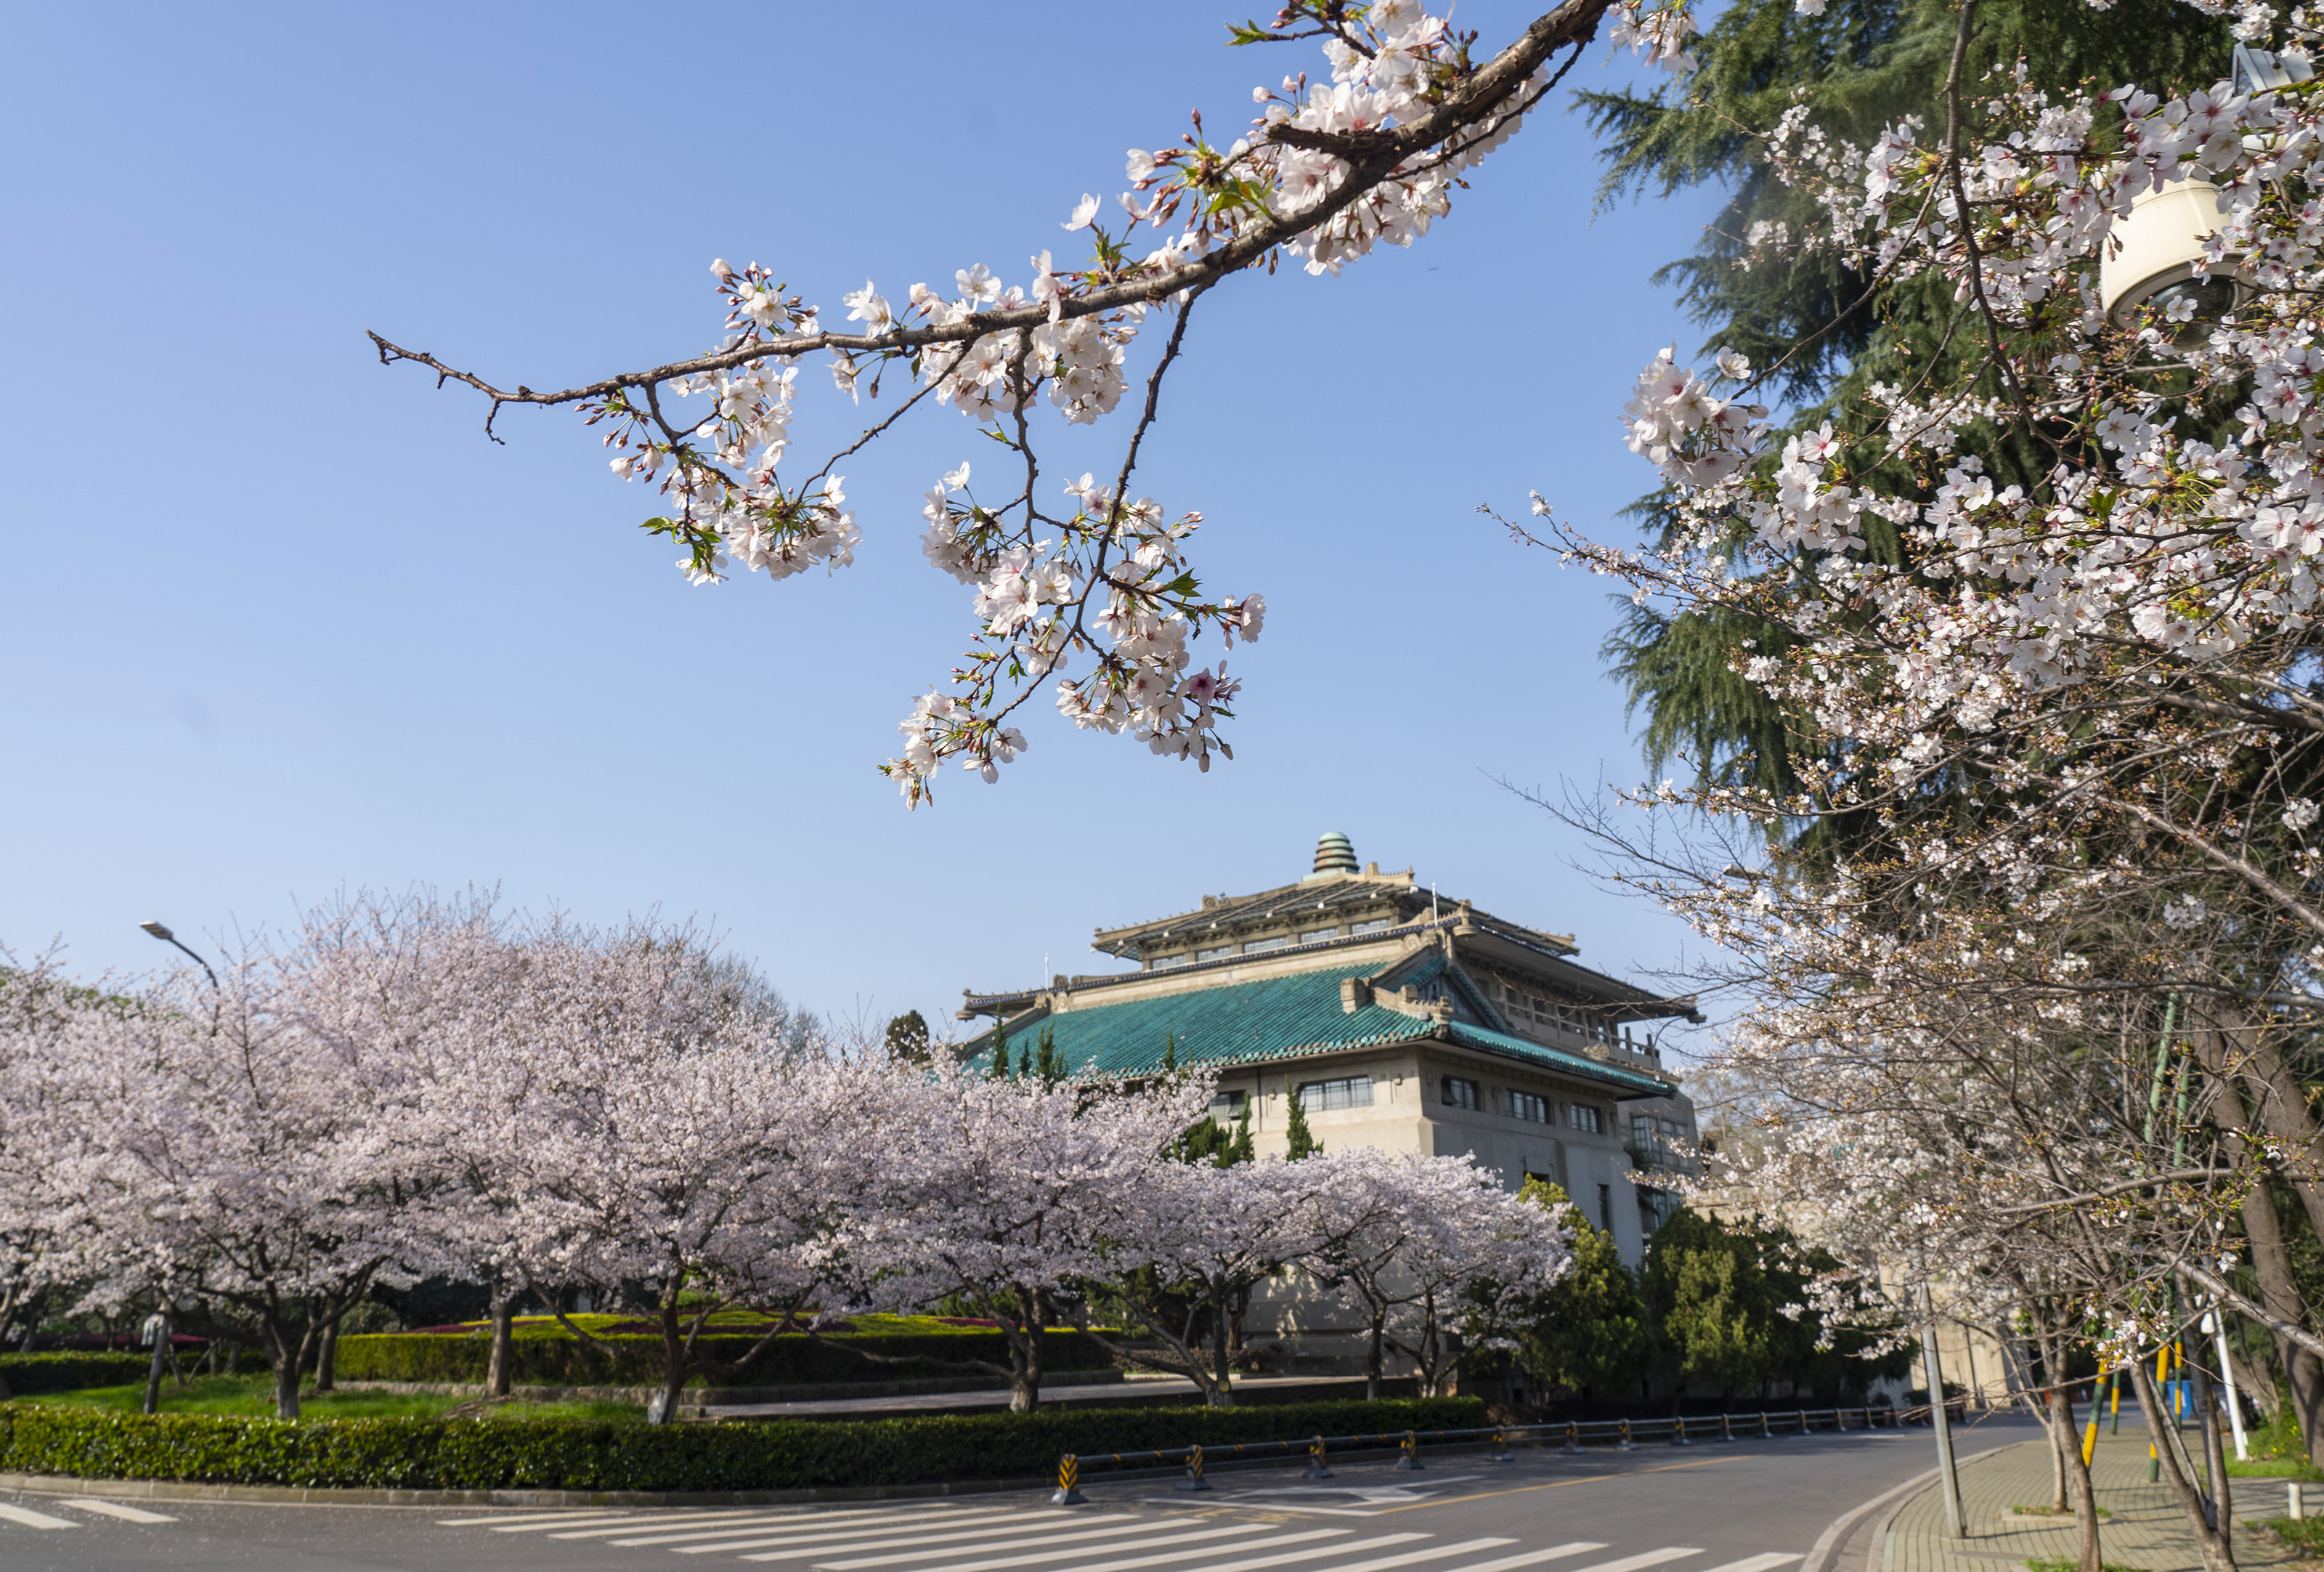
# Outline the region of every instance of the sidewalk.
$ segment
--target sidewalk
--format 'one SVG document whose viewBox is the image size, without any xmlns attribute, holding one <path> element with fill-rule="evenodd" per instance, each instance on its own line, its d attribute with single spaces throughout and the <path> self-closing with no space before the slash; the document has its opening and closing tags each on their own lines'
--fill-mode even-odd
<svg viewBox="0 0 2324 1572">
<path fill-rule="evenodd" d="M 1942 1497 L 1935 1483 L 1909 1499 L 1890 1523 L 1883 1544 L 1874 1549 L 1867 1572 L 2000 1572 L 2034 1558 L 2075 1558 L 2080 1550 L 2073 1519 L 2016 1518 L 2014 1506 L 2045 1507 L 2051 1499 L 2051 1464 L 2047 1440 L 2034 1439 L 1961 1467 L 1960 1478 L 1969 1537 L 1955 1541 L 1945 1533 Z M 2098 1503 L 2114 1515 L 2100 1521 L 2101 1554 L 2105 1562 L 2150 1572 L 2191 1572 L 2200 1562 L 2184 1514 L 2164 1483 L 2146 1483 L 2147 1437 L 2135 1414 L 2126 1414 L 2120 1436 L 2100 1431 L 2091 1475 Z M 2299 1558 L 2250 1523 L 2285 1515 L 2282 1480 L 2238 1479 L 2229 1481 L 2235 1556 L 2241 1568 L 2291 1567 Z M 2191 1447 L 2200 1448 L 2191 1427 L 2186 1433 Z"/>
</svg>

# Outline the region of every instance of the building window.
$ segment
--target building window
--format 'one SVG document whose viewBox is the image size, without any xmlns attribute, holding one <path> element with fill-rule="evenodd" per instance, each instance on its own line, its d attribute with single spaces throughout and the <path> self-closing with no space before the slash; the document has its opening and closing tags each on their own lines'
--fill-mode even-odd
<svg viewBox="0 0 2324 1572">
<path fill-rule="evenodd" d="M 1511 1089 L 1508 1094 L 1508 1110 L 1512 1117 L 1533 1123 L 1546 1124 L 1550 1119 L 1550 1106 L 1546 1099 L 1535 1094 Z"/>
<path fill-rule="evenodd" d="M 1474 1080 L 1447 1076 L 1443 1078 L 1443 1101 L 1444 1105 L 1475 1111 L 1480 1105 L 1480 1087 Z"/>
<path fill-rule="evenodd" d="M 1598 1188 L 1600 1218 L 1601 1231 L 1610 1234 L 1613 1231 L 1612 1188 L 1607 1184 L 1600 1184 Z"/>
<path fill-rule="evenodd" d="M 1337 937 L 1337 929 L 1333 927 L 1302 931 L 1298 937 L 1298 942 L 1304 945 L 1326 941 Z"/>
<path fill-rule="evenodd" d="M 1383 918 L 1351 924 L 1351 934 L 1362 934 L 1384 930 L 1391 927 L 1391 920 Z"/>
<path fill-rule="evenodd" d="M 1288 947 L 1293 941 L 1286 936 L 1277 936 L 1247 942 L 1243 947 L 1243 954 L 1257 954 Z"/>
<path fill-rule="evenodd" d="M 1205 961 L 1228 957 L 1233 953 L 1231 946 L 1221 946 L 1199 950 L 1196 957 L 1197 960 Z"/>
<path fill-rule="evenodd" d="M 1209 1116 L 1215 1122 L 1222 1125 L 1235 1122 L 1244 1114 L 1248 1094 L 1241 1090 L 1222 1090 L 1215 1093 L 1209 1105 Z"/>
<path fill-rule="evenodd" d="M 1186 964 L 1190 957 L 1182 952 L 1176 954 L 1154 957 L 1150 964 L 1151 969 L 1163 969 Z"/>
<path fill-rule="evenodd" d="M 1576 1103 L 1569 1106 L 1569 1122 L 1572 1129 L 1591 1133 L 1603 1133 L 1603 1117 L 1600 1109 L 1596 1106 Z"/>
<path fill-rule="evenodd" d="M 1301 1084 L 1296 1093 L 1304 1112 L 1325 1112 L 1373 1105 L 1372 1077 L 1365 1075 Z"/>
</svg>

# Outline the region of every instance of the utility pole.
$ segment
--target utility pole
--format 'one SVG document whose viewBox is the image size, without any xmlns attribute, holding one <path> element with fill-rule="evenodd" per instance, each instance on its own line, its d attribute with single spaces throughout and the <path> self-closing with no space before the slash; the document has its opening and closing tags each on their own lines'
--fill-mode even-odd
<svg viewBox="0 0 2324 1572">
<path fill-rule="evenodd" d="M 1966 1524 L 1956 1471 L 1936 1337 L 1932 1297 L 1924 1284 L 1923 1293 L 1925 1314 L 1922 1334 L 1923 1353 L 1931 1406 L 1931 1419 L 1937 1441 L 1940 1472 L 1949 1533 L 1955 1539 L 1967 1538 Z"/>
</svg>

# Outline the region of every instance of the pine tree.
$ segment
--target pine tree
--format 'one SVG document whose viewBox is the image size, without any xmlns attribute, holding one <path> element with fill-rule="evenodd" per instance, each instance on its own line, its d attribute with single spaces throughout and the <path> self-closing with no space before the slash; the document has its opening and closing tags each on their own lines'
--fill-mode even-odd
<svg viewBox="0 0 2324 1572">
<path fill-rule="evenodd" d="M 1176 1052 L 1176 1042 L 1175 1032 L 1166 1035 L 1166 1046 L 1161 1063 L 1162 1072 L 1166 1077 L 1175 1076 L 1178 1068 Z"/>
<path fill-rule="evenodd" d="M 890 1020 L 886 1028 L 885 1047 L 891 1060 L 925 1065 L 931 1059 L 930 1033 L 924 1016 L 916 1009 Z"/>
<path fill-rule="evenodd" d="M 1286 1077 L 1286 1100 L 1288 1106 L 1286 1128 L 1287 1160 L 1296 1161 L 1323 1152 L 1323 1144 L 1314 1138 L 1308 1126 L 1298 1093 Z"/>
<path fill-rule="evenodd" d="M 1218 1161 L 1219 1166 L 1225 1167 L 1255 1161 L 1250 1105 L 1247 1100 L 1235 1122 L 1233 1137 Z"/>
<path fill-rule="evenodd" d="M 1033 1071 L 1046 1087 L 1053 1087 L 1065 1078 L 1065 1068 L 1062 1054 L 1056 1050 L 1053 1026 L 1045 1024 L 1037 1043 L 1038 1053 Z"/>
<path fill-rule="evenodd" d="M 1752 240 L 1782 228 L 1794 238 L 1815 227 L 1813 201 L 1778 180 L 1766 159 L 1764 134 L 1804 91 L 1816 125 L 1835 138 L 1863 145 L 1903 115 L 1944 125 L 1942 91 L 1961 14 L 1948 0 L 1834 0 L 1820 15 L 1799 14 L 1791 0 L 1736 0 L 1696 42 L 1700 69 L 1674 87 L 1577 95 L 1602 142 L 1600 202 L 1710 184 L 1726 188 L 1730 199 L 1696 251 L 1659 272 L 1706 333 L 1704 352 L 1732 348 L 1780 373 L 1756 395 L 1775 403 L 1787 430 L 1830 421 L 1843 431 L 1886 421 L 1863 396 L 1874 381 L 1943 385 L 1987 355 L 1980 335 L 1960 328 L 1960 307 L 1932 276 L 1873 288 L 1827 249 L 1803 253 Z M 1601 650 L 1635 712 L 1643 711 L 1642 748 L 1655 772 L 1683 757 L 1706 779 L 1792 792 L 1814 730 L 1731 669 L 1746 642 L 1779 659 L 1790 645 L 1775 630 L 1729 612 L 1669 617 L 1650 606 L 1628 606 Z M 2033 86 L 2057 91 L 2092 79 L 2168 93 L 2208 87 L 2227 73 L 2228 21 L 2190 16 L 2172 0 L 2126 0 L 2101 13 L 2081 0 L 1984 0 L 1963 65 L 1965 84 L 2022 59 Z M 2006 423 L 1977 431 L 1971 444 L 2001 484 L 2030 482 L 2052 459 L 2032 434 Z M 1653 532 L 1668 522 L 1658 495 L 1629 510 Z M 1868 554 L 1894 560 L 1895 538 L 1870 531 Z M 1910 485 L 1934 480 L 1899 472 L 1885 478 Z"/>
<path fill-rule="evenodd" d="M 996 1080 L 1006 1080 L 1010 1073 L 1009 1047 L 1007 1038 L 1005 1021 L 997 1020 L 992 1035 L 991 1058 L 990 1067 L 990 1078 Z"/>
</svg>

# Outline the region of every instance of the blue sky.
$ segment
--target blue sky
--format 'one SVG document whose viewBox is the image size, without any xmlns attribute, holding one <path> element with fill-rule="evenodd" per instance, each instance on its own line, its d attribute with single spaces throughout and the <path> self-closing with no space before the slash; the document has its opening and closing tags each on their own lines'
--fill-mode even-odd
<svg viewBox="0 0 2324 1572">
<path fill-rule="evenodd" d="M 1600 532 L 1650 475 L 1621 445 L 1616 416 L 1637 367 L 1664 342 L 1695 340 L 1648 273 L 1689 248 L 1711 196 L 1590 214 L 1597 167 L 1580 117 L 1551 113 L 1491 159 L 1428 239 L 1327 277 L 1241 278 L 1204 302 L 1148 450 L 1142 490 L 1207 516 L 1199 558 L 1216 588 L 1268 596 L 1265 639 L 1231 657 L 1247 687 L 1231 762 L 1205 774 L 1041 715 L 1000 788 L 951 774 L 934 809 L 907 814 L 873 766 L 895 749 L 895 722 L 969 636 L 968 594 L 920 559 L 918 491 L 982 444 L 957 415 L 930 413 L 845 467 L 866 541 L 841 574 L 690 588 L 638 526 L 650 494 L 611 480 L 595 440 L 567 412 L 510 411 L 488 443 L 477 399 L 373 361 L 364 328 L 539 387 L 676 357 L 715 338 L 709 258 L 760 259 L 829 311 L 869 274 L 891 298 L 979 260 L 1019 282 L 1082 193 L 1120 190 L 1122 149 L 1169 143 L 1199 105 L 1213 130 L 1248 118 L 1250 86 L 1319 64 L 1313 44 L 1227 50 L 1219 12 L 1120 5 L 398 5 L 14 7 L 0 115 L 12 147 L 0 258 L 0 394 L 15 459 L 0 476 L 0 659 L 11 678 L 0 769 L 0 939 L 23 954 L 61 939 L 76 971 L 147 968 L 165 957 L 134 923 L 159 915 L 189 937 L 275 923 L 341 888 L 497 884 L 512 904 L 611 921 L 648 909 L 708 919 L 801 1003 L 841 1017 L 952 1010 L 961 993 L 1116 965 L 1085 950 L 1090 932 L 1298 876 L 1321 831 L 1506 917 L 1580 935 L 1585 962 L 1625 973 L 1671 964 L 1685 937 L 1666 917 L 1601 892 L 1569 865 L 1590 849 L 1495 782 L 1636 781 L 1642 767 L 1596 649 L 1614 616 L 1604 584 L 1510 545 L 1476 504 L 1521 512 L 1529 487 Z M 795 453 L 845 441 L 852 415 L 812 369 Z M 1093 467 L 1126 433 L 1118 421 L 1053 444 L 1052 469 Z M 1458 17 L 1496 46 L 1530 18 L 1526 6 L 1472 3 Z M 1629 74 L 1600 46 L 1568 80 L 1584 86 Z"/>
</svg>

